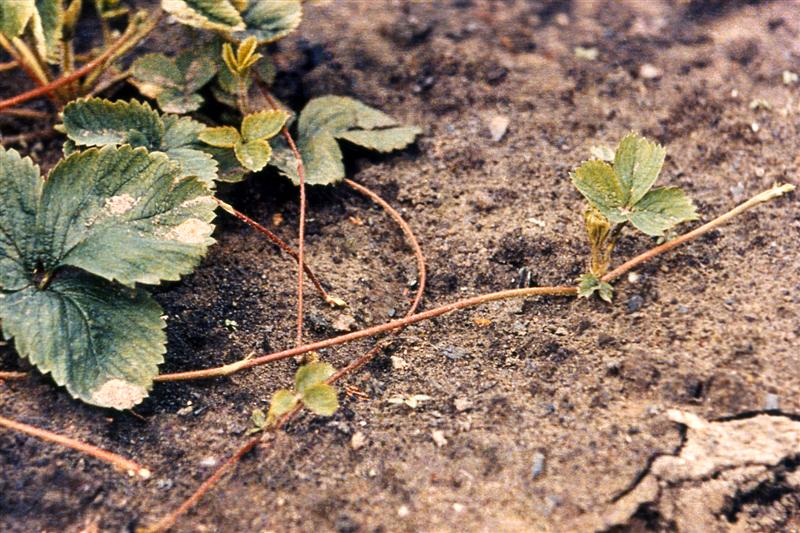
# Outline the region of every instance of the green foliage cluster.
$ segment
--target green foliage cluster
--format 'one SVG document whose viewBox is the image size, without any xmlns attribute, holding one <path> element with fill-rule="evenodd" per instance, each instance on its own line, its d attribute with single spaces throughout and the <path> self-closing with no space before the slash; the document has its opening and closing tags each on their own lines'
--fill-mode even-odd
<svg viewBox="0 0 800 533">
<path fill-rule="evenodd" d="M 325 381 L 336 373 L 334 367 L 330 364 L 316 361 L 302 366 L 296 371 L 294 389 L 280 389 L 273 393 L 268 413 L 264 415 L 263 411 L 255 410 L 251 418 L 254 427 L 249 432 L 261 431 L 274 425 L 280 417 L 288 413 L 300 403 L 314 413 L 323 416 L 330 416 L 339 408 L 336 389 Z"/>
<path fill-rule="evenodd" d="M 0 314 L 4 338 L 14 340 L 17 351 L 77 398 L 94 405 L 123 409 L 132 407 L 146 396 L 165 350 L 163 310 L 140 285 L 154 285 L 190 273 L 211 244 L 215 203 L 204 185 L 194 177 L 181 177 L 180 168 L 165 155 L 126 145 L 90 149 L 70 155 L 56 165 L 45 180 L 29 158 L 22 158 L 16 151 L 0 149 L 0 232 Z"/>
<path fill-rule="evenodd" d="M 603 300 L 612 301 L 612 286 L 600 279 L 606 273 L 615 243 L 623 226 L 629 223 L 647 235 L 661 237 L 678 224 L 698 219 L 695 206 L 682 190 L 676 187 L 663 187 L 653 188 L 663 165 L 666 153 L 663 147 L 635 133 L 631 133 L 623 138 L 614 153 L 613 164 L 603 160 L 586 161 L 570 174 L 573 184 L 589 203 L 589 208 L 585 214 L 585 223 L 592 250 L 590 271 L 580 278 L 579 295 L 587 298 L 596 292 Z"/>
</svg>

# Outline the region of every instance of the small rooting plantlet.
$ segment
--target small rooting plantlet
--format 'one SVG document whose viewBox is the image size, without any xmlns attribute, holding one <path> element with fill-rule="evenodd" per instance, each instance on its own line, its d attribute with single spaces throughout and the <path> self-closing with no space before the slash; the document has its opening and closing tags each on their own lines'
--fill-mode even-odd
<svg viewBox="0 0 800 533">
<path fill-rule="evenodd" d="M 334 367 L 328 363 L 320 362 L 312 362 L 300 367 L 296 372 L 294 390 L 280 389 L 273 393 L 268 413 L 264 415 L 263 411 L 257 409 L 253 411 L 251 419 L 253 426 L 250 431 L 252 433 L 270 428 L 276 424 L 279 418 L 288 413 L 300 403 L 314 413 L 323 416 L 332 416 L 339 407 L 336 389 L 325 381 L 336 373 Z"/>
<path fill-rule="evenodd" d="M 573 184 L 590 204 L 584 215 L 585 226 L 591 247 L 589 272 L 580 277 L 578 296 L 588 298 L 596 292 L 605 301 L 611 302 L 613 289 L 609 283 L 601 279 L 607 272 L 615 244 L 624 226 L 630 224 L 647 235 L 661 237 L 680 223 L 698 219 L 696 209 L 691 200 L 677 187 L 652 188 L 661 170 L 666 153 L 663 147 L 633 132 L 624 137 L 614 153 L 613 164 L 603 160 L 586 161 L 570 174 Z"/>
</svg>

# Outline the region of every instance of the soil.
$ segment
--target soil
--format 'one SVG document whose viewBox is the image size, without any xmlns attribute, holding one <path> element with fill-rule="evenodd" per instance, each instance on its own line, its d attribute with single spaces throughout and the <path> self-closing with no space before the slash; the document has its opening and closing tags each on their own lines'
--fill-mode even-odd
<svg viewBox="0 0 800 533">
<path fill-rule="evenodd" d="M 557 297 L 494 303 L 415 325 L 372 364 L 348 381 L 369 397 L 340 394 L 342 408 L 331 418 L 303 415 L 267 445 L 254 451 L 174 527 L 176 531 L 299 531 L 376 532 L 424 531 L 797 531 L 800 526 L 800 444 L 795 420 L 800 412 L 800 205 L 794 194 L 742 215 L 736 222 L 654 261 L 616 283 L 614 304 Z M 309 2 L 300 30 L 276 46 L 277 94 L 298 109 L 310 97 L 331 93 L 352 96 L 426 130 L 414 148 L 386 157 L 347 149 L 348 176 L 374 189 L 403 213 L 424 246 L 430 275 L 423 308 L 521 284 L 570 284 L 584 270 L 587 247 L 582 225 L 583 202 L 567 175 L 598 145 L 614 145 L 627 131 L 636 130 L 663 143 L 669 151 L 660 182 L 683 187 L 707 220 L 776 182 L 797 182 L 800 163 L 800 84 L 783 84 L 783 71 L 800 71 L 800 10 L 796 1 L 752 2 L 637 1 L 551 2 L 460 0 L 432 2 L 365 1 Z M 159 384 L 135 413 L 104 411 L 75 402 L 47 377 L 0 383 L 0 414 L 85 440 L 132 458 L 155 472 L 148 482 L 128 478 L 94 459 L 15 433 L 0 430 L 0 531 L 132 531 L 170 512 L 243 442 L 253 408 L 266 409 L 272 391 L 289 384 L 298 363 L 288 360 L 211 381 Z M 215 366 L 294 344 L 294 264 L 260 236 L 235 220 L 220 214 L 215 246 L 195 274 L 156 291 L 168 317 L 169 349 L 162 373 Z M 349 309 L 332 310 L 307 288 L 307 340 L 330 338 L 353 321 L 356 328 L 383 322 L 407 311 L 417 273 L 401 232 L 378 208 L 345 186 L 311 190 L 307 246 L 308 262 Z M 222 193 L 226 200 L 293 241 L 298 214 L 295 190 L 284 180 L 268 172 Z M 367 340 L 323 351 L 320 356 L 340 368 L 373 345 Z M 618 263 L 654 245 L 652 239 L 630 232 L 621 240 L 615 257 Z M 0 352 L 0 369 L 29 369 L 9 345 Z M 386 400 L 411 393 L 432 397 L 413 409 Z M 162 49 L 178 29 L 169 25 L 146 45 Z M 58 157 L 57 143 L 32 147 L 44 163 Z M 735 422 L 736 453 L 715 446 Z M 495 142 L 488 125 L 509 118 L 508 132 Z M 4 74 L 0 98 L 19 91 Z M 596 60 L 576 56 L 575 47 L 597 50 Z M 750 458 L 753 448 L 775 452 Z"/>
</svg>

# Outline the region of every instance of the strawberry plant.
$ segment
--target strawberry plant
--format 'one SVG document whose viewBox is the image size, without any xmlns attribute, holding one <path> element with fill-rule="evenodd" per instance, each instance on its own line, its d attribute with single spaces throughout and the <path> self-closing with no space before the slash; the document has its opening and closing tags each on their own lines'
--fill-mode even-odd
<svg viewBox="0 0 800 533">
<path fill-rule="evenodd" d="M 579 296 L 588 297 L 597 292 L 602 299 L 611 302 L 612 286 L 600 279 L 607 272 L 613 249 L 623 227 L 628 224 L 648 235 L 660 237 L 680 223 L 698 219 L 695 206 L 680 188 L 672 187 L 653 188 L 662 167 L 666 153 L 663 147 L 636 134 L 632 133 L 623 138 L 614 153 L 613 164 L 599 159 L 585 162 L 570 174 L 573 184 L 590 204 L 584 216 L 585 224 L 591 247 L 591 256 L 589 272 L 580 278 Z"/>
<path fill-rule="evenodd" d="M 0 290 L 0 313 L 4 338 L 14 340 L 16 351 L 82 401 L 99 406 L 126 409 L 140 402 L 147 394 L 164 354 L 166 341 L 162 309 L 140 284 L 155 285 L 164 280 L 176 280 L 193 270 L 210 245 L 215 204 L 203 184 L 194 178 L 181 178 L 180 169 L 163 154 L 149 153 L 143 148 L 106 146 L 72 154 L 57 164 L 44 180 L 34 163 L 13 150 L 0 149 L 0 182 L 5 193 L 0 197 Z"/>
</svg>

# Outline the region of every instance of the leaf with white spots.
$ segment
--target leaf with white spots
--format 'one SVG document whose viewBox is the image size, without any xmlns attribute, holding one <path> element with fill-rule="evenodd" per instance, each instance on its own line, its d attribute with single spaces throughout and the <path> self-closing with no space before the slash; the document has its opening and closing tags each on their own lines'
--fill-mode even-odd
<svg viewBox="0 0 800 533">
<path fill-rule="evenodd" d="M 0 299 L 0 313 L 4 335 L 7 340 L 13 339 L 16 350 L 45 374 L 50 373 L 57 384 L 65 386 L 71 395 L 93 405 L 118 409 L 129 409 L 147 396 L 159 364 L 163 361 L 166 338 L 161 307 L 143 289 L 131 290 L 79 271 L 60 273 L 43 291 L 34 286 L 12 293 L 4 293 Z"/>
<path fill-rule="evenodd" d="M 146 397 L 166 347 L 161 308 L 137 283 L 158 283 L 162 280 L 175 280 L 195 267 L 210 245 L 215 203 L 204 186 L 195 178 L 181 178 L 179 167 L 164 154 L 126 146 L 108 146 L 74 153 L 56 165 L 45 181 L 29 158 L 21 158 L 17 152 L 0 148 L 0 184 L 5 192 L 0 197 L 0 318 L 5 339 L 13 339 L 18 352 L 45 373 L 49 373 L 75 397 L 92 404 L 120 409 L 130 408 Z"/>
</svg>

